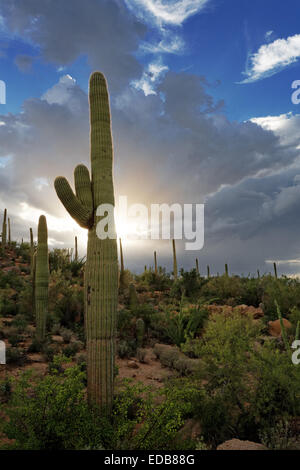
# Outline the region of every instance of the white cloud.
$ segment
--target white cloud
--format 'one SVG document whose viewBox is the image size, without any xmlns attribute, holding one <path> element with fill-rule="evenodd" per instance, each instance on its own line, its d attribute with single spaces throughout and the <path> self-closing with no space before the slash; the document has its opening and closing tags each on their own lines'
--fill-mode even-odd
<svg viewBox="0 0 300 470">
<path fill-rule="evenodd" d="M 189 17 L 196 14 L 204 8 L 210 0 L 126 0 L 127 6 L 139 16 L 162 23 L 176 25 L 180 25 Z M 141 8 L 141 11 L 137 11 L 136 8 Z"/>
<path fill-rule="evenodd" d="M 258 51 L 250 56 L 250 69 L 243 73 L 248 77 L 240 83 L 250 83 L 273 75 L 279 72 L 279 71 L 293 63 L 297 62 L 300 57 L 300 34 L 297 34 L 286 39 L 278 39 L 268 44 L 263 44 Z"/>
<path fill-rule="evenodd" d="M 142 75 L 141 79 L 133 81 L 132 84 L 137 90 L 142 90 L 146 96 L 153 94 L 154 96 L 156 93 L 155 89 L 165 74 L 168 70 L 168 67 L 162 64 L 160 60 L 149 64 L 147 68 Z"/>
</svg>

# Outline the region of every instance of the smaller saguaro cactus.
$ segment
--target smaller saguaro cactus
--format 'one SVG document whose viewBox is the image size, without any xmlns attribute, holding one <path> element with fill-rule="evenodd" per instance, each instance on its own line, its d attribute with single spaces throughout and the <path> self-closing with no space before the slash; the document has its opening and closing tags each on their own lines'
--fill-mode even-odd
<svg viewBox="0 0 300 470">
<path fill-rule="evenodd" d="M 175 280 L 177 280 L 178 274 L 177 262 L 176 251 L 175 241 L 173 238 L 172 242 L 173 252 L 173 275 Z"/>
<path fill-rule="evenodd" d="M 257 270 L 257 278 L 260 279 L 260 272 L 261 271 Z"/>
<path fill-rule="evenodd" d="M 121 290 L 125 288 L 125 278 L 124 261 L 123 254 L 122 241 L 120 237 L 119 241 L 120 255 L 120 267 L 119 282 L 119 286 Z"/>
<path fill-rule="evenodd" d="M 7 209 L 5 209 L 4 212 L 3 222 L 2 229 L 2 248 L 5 248 L 7 241 L 7 221 L 6 223 L 7 217 Z"/>
<path fill-rule="evenodd" d="M 30 230 L 30 250 L 31 268 L 31 273 L 32 277 L 34 273 L 34 258 L 34 246 L 33 235 L 33 231 L 31 227 Z"/>
<path fill-rule="evenodd" d="M 129 286 L 129 304 L 131 309 L 137 308 L 136 307 L 138 303 L 138 300 L 136 291 L 135 287 L 133 283 L 132 282 Z"/>
<path fill-rule="evenodd" d="M 48 238 L 46 217 L 42 215 L 39 219 L 38 230 L 38 240 L 36 256 L 35 279 L 34 287 L 35 291 L 35 303 L 36 325 L 36 336 L 39 341 L 43 341 L 45 339 L 46 327 L 46 320 L 48 312 L 48 299 L 49 277 L 48 243 Z"/>
<path fill-rule="evenodd" d="M 138 318 L 136 321 L 136 331 L 137 347 L 140 348 L 142 347 L 145 334 L 145 324 L 143 319 L 142 318 Z"/>
<path fill-rule="evenodd" d="M 78 249 L 77 236 L 75 236 L 75 256 L 74 254 L 75 258 L 75 261 L 79 260 L 78 259 Z"/>
<path fill-rule="evenodd" d="M 211 266 L 207 265 L 207 277 L 209 280 L 210 276 L 210 267 Z"/>
<path fill-rule="evenodd" d="M 159 274 L 158 273 L 157 260 L 157 254 L 155 250 L 154 253 L 154 259 L 155 271 L 155 275 Z"/>
<path fill-rule="evenodd" d="M 226 262 L 225 267 L 225 274 L 228 278 L 228 265 Z"/>
<path fill-rule="evenodd" d="M 277 271 L 277 267 L 276 262 L 273 263 L 274 269 L 274 275 L 277 280 L 278 278 Z"/>
<path fill-rule="evenodd" d="M 196 258 L 196 271 L 198 275 L 200 274 L 199 271 L 199 267 L 198 258 Z"/>
<path fill-rule="evenodd" d="M 8 218 L 8 245 L 10 248 L 11 244 L 11 229 L 10 218 Z"/>
</svg>

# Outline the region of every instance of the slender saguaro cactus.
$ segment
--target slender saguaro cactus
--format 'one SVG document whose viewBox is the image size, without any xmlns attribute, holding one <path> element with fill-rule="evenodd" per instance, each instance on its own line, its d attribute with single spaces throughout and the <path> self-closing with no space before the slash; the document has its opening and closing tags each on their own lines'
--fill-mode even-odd
<svg viewBox="0 0 300 470">
<path fill-rule="evenodd" d="M 10 248 L 11 244 L 11 231 L 10 218 L 8 218 L 8 245 Z"/>
<path fill-rule="evenodd" d="M 210 276 L 210 267 L 211 266 L 207 265 L 207 277 L 209 280 Z"/>
<path fill-rule="evenodd" d="M 274 275 L 276 279 L 278 278 L 277 271 L 277 267 L 276 262 L 273 263 L 274 269 Z"/>
<path fill-rule="evenodd" d="M 79 260 L 78 259 L 78 249 L 77 236 L 75 236 L 75 261 Z"/>
<path fill-rule="evenodd" d="M 257 270 L 257 278 L 260 279 L 260 272 L 261 271 Z"/>
<path fill-rule="evenodd" d="M 76 196 L 65 178 L 59 176 L 55 181 L 55 188 L 59 198 L 67 210 L 80 226 L 88 229 L 87 259 L 85 269 L 85 322 L 87 345 L 88 400 L 91 404 L 95 404 L 102 408 L 106 413 L 110 413 L 113 397 L 116 322 L 118 289 L 118 259 L 116 238 L 99 239 L 96 233 L 96 227 L 101 218 L 97 213 L 97 208 L 103 204 L 109 204 L 114 207 L 114 192 L 112 171 L 113 154 L 109 100 L 106 81 L 101 72 L 96 72 L 91 75 L 89 90 L 91 132 L 90 136 L 91 148 L 91 181 L 88 169 L 83 165 L 79 165 L 75 168 L 74 175 Z"/>
<path fill-rule="evenodd" d="M 145 333 L 145 324 L 143 319 L 142 318 L 138 318 L 136 321 L 136 331 L 137 347 L 140 348 L 142 347 Z"/>
<path fill-rule="evenodd" d="M 228 278 L 228 265 L 226 262 L 225 267 L 225 274 Z"/>
<path fill-rule="evenodd" d="M 48 238 L 46 217 L 42 215 L 39 219 L 38 230 L 38 240 L 36 256 L 35 277 L 34 289 L 35 291 L 35 303 L 36 325 L 36 335 L 38 340 L 42 342 L 45 338 L 46 326 L 46 320 L 48 312 L 48 300 L 49 278 L 48 242 Z"/>
<path fill-rule="evenodd" d="M 121 290 L 125 288 L 125 278 L 124 261 L 123 254 L 122 241 L 120 237 L 119 241 L 120 255 L 120 270 L 119 281 L 119 285 Z"/>
<path fill-rule="evenodd" d="M 34 251 L 33 231 L 31 227 L 30 229 L 30 257 L 31 263 L 30 267 L 31 271 L 31 276 L 33 276 L 33 269 L 34 265 L 33 261 L 35 249 Z"/>
<path fill-rule="evenodd" d="M 199 271 L 199 267 L 198 258 L 196 258 L 196 271 L 198 275 L 200 274 Z"/>
<path fill-rule="evenodd" d="M 2 229 L 2 248 L 5 248 L 7 241 L 7 225 L 6 221 L 7 217 L 7 209 L 5 209 L 4 212 L 3 222 Z"/>
<path fill-rule="evenodd" d="M 154 253 L 154 259 L 155 271 L 155 275 L 159 274 L 158 273 L 157 260 L 157 254 L 155 250 Z"/>
<path fill-rule="evenodd" d="M 173 271 L 174 279 L 177 280 L 178 274 L 177 264 L 176 251 L 175 241 L 173 238 L 172 242 L 173 252 Z"/>
</svg>

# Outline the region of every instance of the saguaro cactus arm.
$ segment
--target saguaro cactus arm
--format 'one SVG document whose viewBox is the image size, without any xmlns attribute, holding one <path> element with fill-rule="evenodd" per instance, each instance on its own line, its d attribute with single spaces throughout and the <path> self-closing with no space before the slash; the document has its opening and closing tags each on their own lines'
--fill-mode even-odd
<svg viewBox="0 0 300 470">
<path fill-rule="evenodd" d="M 76 167 L 74 174 L 77 195 L 75 195 L 67 179 L 61 176 L 57 177 L 54 184 L 58 196 L 64 206 L 71 216 L 71 217 L 75 219 L 80 226 L 87 229 L 93 225 L 93 211 L 91 187 L 89 181 L 89 188 L 88 188 L 86 171 L 88 174 L 88 169 L 82 165 L 79 165 L 87 170 L 84 172 Z"/>
</svg>

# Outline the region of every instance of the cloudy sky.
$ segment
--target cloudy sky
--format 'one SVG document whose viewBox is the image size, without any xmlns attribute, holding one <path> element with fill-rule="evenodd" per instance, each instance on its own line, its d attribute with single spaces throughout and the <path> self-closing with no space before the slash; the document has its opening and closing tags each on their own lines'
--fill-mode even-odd
<svg viewBox="0 0 300 470">
<path fill-rule="evenodd" d="M 270 272 L 271 262 L 278 261 L 280 274 L 300 274 L 300 112 L 300 107 L 290 99 L 300 83 L 300 4 L 294 0 L 137 0 L 8 0 L 0 0 L 0 79 L 6 83 L 6 104 L 0 104 L 0 217 L 6 206 L 11 218 L 14 238 L 27 240 L 30 226 L 35 230 L 39 214 L 47 214 L 50 246 L 73 247 L 74 234 L 80 238 L 80 254 L 85 254 L 86 234 L 68 215 L 55 194 L 53 182 L 56 175 L 64 175 L 72 182 L 74 166 L 79 163 L 89 164 L 88 80 L 91 71 L 100 70 L 106 75 L 110 89 L 115 158 L 114 168 L 116 201 L 120 195 L 128 196 L 129 203 L 205 203 L 205 245 L 201 251 L 184 251 L 184 244 L 177 243 L 179 265 L 190 269 L 198 256 L 202 272 L 209 263 L 213 273 L 222 272 L 226 261 L 233 273 Z M 123 238 L 126 265 L 137 272 L 151 262 L 153 250 L 157 251 L 160 264 L 171 267 L 171 244 L 167 241 L 125 241 L 124 226 L 119 222 L 119 230 Z"/>
</svg>

